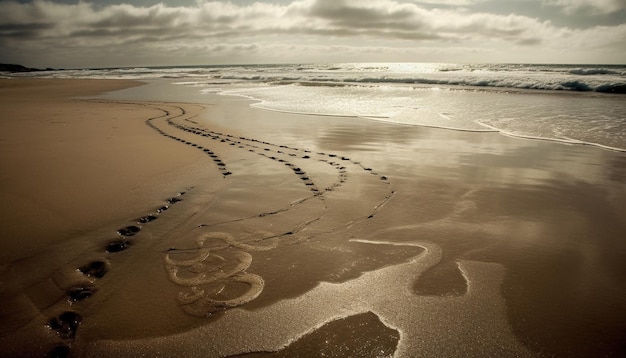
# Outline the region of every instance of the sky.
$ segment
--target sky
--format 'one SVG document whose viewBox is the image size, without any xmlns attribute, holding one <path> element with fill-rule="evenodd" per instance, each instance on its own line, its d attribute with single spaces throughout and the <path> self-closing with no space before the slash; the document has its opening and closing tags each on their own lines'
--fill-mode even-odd
<svg viewBox="0 0 626 358">
<path fill-rule="evenodd" d="M 207 1 L 202 0 L 0 0 L 0 63 L 14 63 L 32 67 L 74 68 L 270 63 L 410 62 L 487 63 L 600 63 L 626 64 L 626 0 L 256 0 Z"/>
</svg>

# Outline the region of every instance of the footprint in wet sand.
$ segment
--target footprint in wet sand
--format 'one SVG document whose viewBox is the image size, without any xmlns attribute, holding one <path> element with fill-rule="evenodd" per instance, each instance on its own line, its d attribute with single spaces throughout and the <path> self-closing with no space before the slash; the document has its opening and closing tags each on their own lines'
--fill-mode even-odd
<svg viewBox="0 0 626 358">
<path fill-rule="evenodd" d="M 138 218 L 137 221 L 139 223 L 148 223 L 153 221 L 157 219 L 157 216 L 151 214 Z"/>
<path fill-rule="evenodd" d="M 130 241 L 126 240 L 118 240 L 109 243 L 106 248 L 106 251 L 110 253 L 114 253 L 126 250 L 130 245 Z"/>
<path fill-rule="evenodd" d="M 118 229 L 117 232 L 119 235 L 127 237 L 136 235 L 141 229 L 141 228 L 137 226 L 132 225 L 122 228 Z"/>
<path fill-rule="evenodd" d="M 67 311 L 51 319 L 48 323 L 48 327 L 53 330 L 63 339 L 73 339 L 79 326 L 82 322 L 82 316 L 75 312 L 71 311 Z"/>
<path fill-rule="evenodd" d="M 173 197 L 168 199 L 167 198 L 167 203 L 170 204 L 174 204 L 179 202 L 183 200 L 183 199 L 177 197 Z"/>
<path fill-rule="evenodd" d="M 81 267 L 77 269 L 87 276 L 92 277 L 98 278 L 102 278 L 108 271 L 108 264 L 103 261 L 94 261 Z"/>
<path fill-rule="evenodd" d="M 88 298 L 96 292 L 95 286 L 91 285 L 80 285 L 71 288 L 66 292 L 68 296 L 68 302 L 71 304 Z"/>
<path fill-rule="evenodd" d="M 160 214 L 161 213 L 169 209 L 169 206 L 165 205 L 161 207 L 156 210 L 156 212 Z"/>
</svg>

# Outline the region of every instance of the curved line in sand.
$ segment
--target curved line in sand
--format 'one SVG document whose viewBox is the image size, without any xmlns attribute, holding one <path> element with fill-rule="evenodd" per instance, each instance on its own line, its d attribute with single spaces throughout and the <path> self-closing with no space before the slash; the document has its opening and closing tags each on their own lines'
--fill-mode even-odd
<svg viewBox="0 0 626 358">
<path fill-rule="evenodd" d="M 263 290 L 264 282 L 260 276 L 243 272 L 232 277 L 232 282 L 244 283 L 249 285 L 248 290 L 243 294 L 235 298 L 227 300 L 220 300 L 207 297 L 202 290 L 193 295 L 184 296 L 184 301 L 179 295 L 179 302 L 186 313 L 193 316 L 204 317 L 210 316 L 214 312 L 235 307 L 240 306 L 257 298 Z"/>
<path fill-rule="evenodd" d="M 223 265 L 213 265 L 209 264 L 201 267 L 197 266 L 200 262 L 193 266 L 193 269 L 200 272 L 193 277 L 185 278 L 179 276 L 180 268 L 175 265 L 166 265 L 166 269 L 171 281 L 179 285 L 188 286 L 197 286 L 212 283 L 218 280 L 225 279 L 245 271 L 250 265 L 252 261 L 252 256 L 245 252 L 237 252 L 233 261 L 228 262 Z"/>
<path fill-rule="evenodd" d="M 184 312 L 190 315 L 200 317 L 206 317 L 217 311 L 239 306 L 258 298 L 264 287 L 264 280 L 259 276 L 245 272 L 252 262 L 252 257 L 248 252 L 238 250 L 230 251 L 230 255 L 226 258 L 211 252 L 209 248 L 204 247 L 207 240 L 217 239 L 234 248 L 252 250 L 266 250 L 275 247 L 277 243 L 273 243 L 268 247 L 261 247 L 238 242 L 231 234 L 220 232 L 212 232 L 200 236 L 196 241 L 198 248 L 198 256 L 185 260 L 176 260 L 171 258 L 169 253 L 165 257 L 165 267 L 171 281 L 178 285 L 190 287 L 190 292 L 180 292 L 176 300 L 181 306 Z M 214 297 L 221 293 L 227 285 L 232 283 L 239 283 L 248 285 L 248 290 L 234 298 L 221 300 Z M 218 285 L 218 288 L 200 288 L 202 285 Z M 181 277 L 184 269 L 186 274 L 194 273 L 193 277 Z M 266 233 L 260 233 L 262 237 Z"/>
</svg>

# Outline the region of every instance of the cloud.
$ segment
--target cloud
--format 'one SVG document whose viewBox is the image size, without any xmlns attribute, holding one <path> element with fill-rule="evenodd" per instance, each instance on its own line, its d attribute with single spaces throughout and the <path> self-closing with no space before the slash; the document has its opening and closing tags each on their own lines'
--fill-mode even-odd
<svg viewBox="0 0 626 358">
<path fill-rule="evenodd" d="M 341 49 L 350 48 L 354 51 L 320 51 L 327 56 L 336 55 L 338 59 L 353 58 L 355 53 L 365 54 L 368 61 L 373 52 L 365 49 L 383 48 L 387 59 L 403 58 L 407 48 L 445 48 L 474 49 L 474 53 L 517 51 L 524 52 L 524 48 L 547 48 L 565 53 L 604 46 L 604 50 L 619 53 L 619 41 L 625 41 L 623 26 L 597 27 L 576 31 L 527 16 L 473 12 L 464 7 L 425 8 L 414 2 L 387 0 L 299 0 L 284 5 L 260 2 L 244 5 L 219 1 L 200 1 L 192 6 L 167 6 L 162 4 L 146 7 L 125 4 L 104 6 L 96 6 L 90 3 L 63 4 L 40 0 L 29 3 L 0 0 L 0 53 L 52 59 L 58 53 L 57 61 L 83 61 L 84 65 L 113 59 L 118 62 L 140 61 L 189 63 L 193 61 L 229 61 L 228 55 L 236 56 L 236 61 L 270 61 L 311 57 L 306 49 L 336 46 Z M 549 0 L 554 6 L 579 6 L 584 0 Z M 285 50 L 278 59 L 271 51 L 281 51 L 293 45 L 302 52 L 295 54 Z M 475 3 L 482 0 L 439 0 L 446 4 Z M 598 0 L 595 4 L 624 3 L 617 0 Z M 441 54 L 461 53 L 450 50 Z M 434 59 L 423 54 L 420 58 Z M 328 61 L 338 60 L 328 57 Z M 324 57 L 315 55 L 318 60 Z"/>
<path fill-rule="evenodd" d="M 608 14 L 620 11 L 626 9 L 626 0 L 547 0 L 545 4 L 563 8 L 566 13 L 570 14 L 582 11 L 590 11 L 594 14 Z"/>
<path fill-rule="evenodd" d="M 362 1 L 336 0 L 307 0 L 281 6 L 258 2 L 247 6 L 238 6 L 231 3 L 217 2 L 201 2 L 195 7 L 168 7 L 161 4 L 148 7 L 137 7 L 125 4 L 96 8 L 88 3 L 65 5 L 44 1 L 23 4 L 0 2 L 0 20 L 4 24 L 0 32 L 5 39 L 28 37 L 32 39 L 57 39 L 67 45 L 92 36 L 96 44 L 107 39 L 113 42 L 134 41 L 142 37 L 158 40 L 254 37 L 261 35 L 285 35 L 294 34 L 319 36 L 387 38 L 420 40 L 433 39 L 453 39 L 465 38 L 469 35 L 507 38 L 541 25 L 531 18 L 480 14 L 467 14 L 450 10 L 425 10 L 414 4 L 383 0 Z"/>
<path fill-rule="evenodd" d="M 412 2 L 420 4 L 424 4 L 444 6 L 469 6 L 488 1 L 489 0 L 412 0 Z"/>
</svg>

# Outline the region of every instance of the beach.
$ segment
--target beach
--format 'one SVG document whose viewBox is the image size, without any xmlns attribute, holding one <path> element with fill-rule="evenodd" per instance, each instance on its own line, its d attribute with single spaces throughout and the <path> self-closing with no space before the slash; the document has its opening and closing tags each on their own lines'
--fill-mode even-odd
<svg viewBox="0 0 626 358">
<path fill-rule="evenodd" d="M 158 356 L 364 356 L 565 356 L 624 356 L 626 248 L 626 153 L 597 147 L 509 137 L 496 132 L 468 132 L 389 123 L 364 118 L 295 114 L 256 108 L 249 98 L 198 93 L 196 89 L 161 81 L 0 79 L 0 184 L 2 239 L 0 258 L 1 356 Z"/>
</svg>

